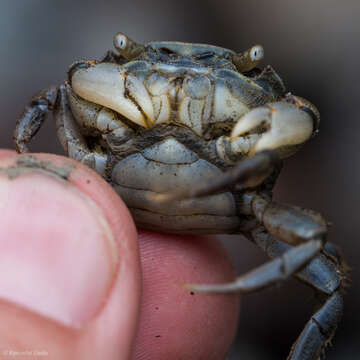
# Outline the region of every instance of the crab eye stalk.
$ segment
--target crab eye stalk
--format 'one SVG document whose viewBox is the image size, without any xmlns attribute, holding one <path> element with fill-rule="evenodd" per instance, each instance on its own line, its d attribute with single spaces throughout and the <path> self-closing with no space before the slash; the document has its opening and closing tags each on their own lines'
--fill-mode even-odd
<svg viewBox="0 0 360 360">
<path fill-rule="evenodd" d="M 119 33 L 115 35 L 114 40 L 114 44 L 116 48 L 120 51 L 125 51 L 127 47 L 127 42 L 128 44 L 127 37 L 123 34 Z"/>
<path fill-rule="evenodd" d="M 264 57 L 264 50 L 262 46 L 260 45 L 256 45 L 241 53 L 233 55 L 233 62 L 239 72 L 243 73 L 251 70 L 255 68 L 258 64 Z"/>
<path fill-rule="evenodd" d="M 146 48 L 142 45 L 137 43 L 124 34 L 122 33 L 117 33 L 114 37 L 113 41 L 114 45 L 114 46 L 123 57 L 127 60 L 132 60 L 139 56 L 144 50 Z"/>
</svg>

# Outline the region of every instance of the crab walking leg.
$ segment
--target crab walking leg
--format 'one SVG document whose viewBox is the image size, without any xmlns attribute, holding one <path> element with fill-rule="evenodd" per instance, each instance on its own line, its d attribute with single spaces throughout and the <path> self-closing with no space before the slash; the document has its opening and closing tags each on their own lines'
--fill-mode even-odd
<svg viewBox="0 0 360 360">
<path fill-rule="evenodd" d="M 318 360 L 334 336 L 337 325 L 341 319 L 343 306 L 343 289 L 346 284 L 346 280 L 347 266 L 335 247 L 330 244 L 326 244 L 320 254 L 304 267 L 305 268 L 295 275 L 299 280 L 308 284 L 325 297 L 323 304 L 312 316 L 305 326 L 299 337 L 293 345 L 289 355 L 288 360 Z M 259 226 L 249 234 L 250 239 L 252 240 L 268 254 L 271 258 L 281 256 L 294 247 L 271 236 L 264 227 Z"/>
<path fill-rule="evenodd" d="M 46 113 L 54 108 L 58 92 L 58 88 L 54 86 L 43 90 L 32 98 L 29 104 L 25 109 L 23 115 L 18 119 L 13 137 L 16 149 L 19 153 L 29 152 L 27 145 L 31 140 L 40 128 L 45 118 Z"/>
<path fill-rule="evenodd" d="M 341 319 L 343 306 L 343 295 L 338 291 L 333 294 L 317 312 L 313 315 L 292 347 L 288 359 L 291 360 L 318 360 L 326 347 L 333 337 L 336 330 L 337 325 Z"/>
<path fill-rule="evenodd" d="M 215 178 L 206 179 L 200 183 L 186 189 L 185 191 L 161 194 L 156 195 L 153 200 L 162 202 L 166 202 L 176 200 L 202 197 L 214 194 L 218 192 L 224 191 L 225 188 L 236 185 L 237 189 L 257 186 L 263 182 L 274 170 L 275 166 L 279 164 L 279 159 L 273 151 L 264 151 L 257 154 L 253 157 L 242 161 L 237 164 L 230 170 Z"/>
<path fill-rule="evenodd" d="M 327 231 L 327 226 L 325 221 L 322 216 L 314 211 L 293 206 L 275 203 L 267 198 L 260 195 L 254 195 L 251 204 L 252 211 L 256 218 L 268 231 L 272 235 L 292 245 L 298 245 L 306 241 L 314 239 L 325 240 L 325 236 Z"/>
<path fill-rule="evenodd" d="M 107 155 L 100 150 L 90 150 L 73 117 L 68 102 L 65 85 L 61 85 L 59 88 L 59 94 L 57 103 L 54 110 L 54 115 L 56 124 L 57 134 L 64 149 L 67 152 L 68 156 L 87 165 L 97 171 L 99 174 L 104 175 L 106 162 L 107 162 Z"/>
<path fill-rule="evenodd" d="M 306 267 L 296 274 L 296 277 L 301 281 L 313 287 L 315 290 L 325 294 L 330 295 L 342 286 L 342 282 L 346 280 L 347 265 L 343 259 L 337 252 L 336 256 L 331 249 L 329 252 L 329 247 L 333 248 L 332 244 L 326 243 L 318 256 L 311 261 Z M 294 247 L 283 241 L 278 239 L 271 235 L 263 226 L 259 225 L 248 233 L 247 236 L 250 240 L 254 242 L 271 258 L 275 258 L 285 253 Z"/>
<path fill-rule="evenodd" d="M 231 283 L 219 284 L 200 285 L 186 284 L 185 287 L 198 292 L 215 293 L 231 293 L 235 292 L 240 293 L 245 293 L 257 291 L 281 281 L 283 281 L 287 279 L 310 261 L 320 250 L 322 246 L 321 241 L 314 240 L 291 249 L 275 259 L 240 277 Z"/>
</svg>

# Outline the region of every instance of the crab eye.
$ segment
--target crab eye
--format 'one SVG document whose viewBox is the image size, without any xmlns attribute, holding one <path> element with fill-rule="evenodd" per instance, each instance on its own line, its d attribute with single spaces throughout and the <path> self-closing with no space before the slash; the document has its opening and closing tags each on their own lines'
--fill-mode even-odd
<svg viewBox="0 0 360 360">
<path fill-rule="evenodd" d="M 127 37 L 127 36 L 121 33 L 119 33 L 115 35 L 114 39 L 114 43 L 115 47 L 119 49 L 120 50 L 125 50 L 127 47 L 127 42 L 128 44 Z"/>
<path fill-rule="evenodd" d="M 257 61 L 261 60 L 264 56 L 264 50 L 262 46 L 260 45 L 255 45 L 257 46 L 253 46 L 250 51 L 250 57 L 251 61 Z"/>
</svg>

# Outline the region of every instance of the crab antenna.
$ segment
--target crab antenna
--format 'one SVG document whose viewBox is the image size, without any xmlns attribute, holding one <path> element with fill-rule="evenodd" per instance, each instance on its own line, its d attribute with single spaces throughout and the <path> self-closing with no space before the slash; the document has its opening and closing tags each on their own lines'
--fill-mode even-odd
<svg viewBox="0 0 360 360">
<path fill-rule="evenodd" d="M 241 53 L 233 55 L 232 59 L 234 64 L 239 72 L 243 73 L 251 70 L 255 68 L 260 61 L 264 58 L 264 50 L 262 46 L 260 45 L 256 45 Z"/>
<path fill-rule="evenodd" d="M 114 46 L 118 51 L 126 60 L 130 60 L 134 59 L 140 55 L 144 50 L 145 46 L 137 43 L 124 34 L 119 32 L 114 37 L 113 42 Z"/>
</svg>

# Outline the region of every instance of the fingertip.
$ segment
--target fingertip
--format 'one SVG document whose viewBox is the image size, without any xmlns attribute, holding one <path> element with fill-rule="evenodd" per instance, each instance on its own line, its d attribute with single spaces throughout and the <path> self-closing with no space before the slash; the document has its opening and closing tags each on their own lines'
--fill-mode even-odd
<svg viewBox="0 0 360 360">
<path fill-rule="evenodd" d="M 187 283 L 213 283 L 230 281 L 234 276 L 234 271 L 224 251 L 217 241 L 197 236 L 186 237 L 148 232 L 140 232 L 139 238 L 143 272 L 143 294 L 140 319 L 140 326 L 136 341 L 133 359 L 138 360 L 153 358 L 158 360 L 176 358 L 197 359 L 201 358 L 212 359 L 220 359 L 224 358 L 233 340 L 236 331 L 239 308 L 238 297 L 233 295 L 209 295 L 196 293 L 186 289 L 180 284 Z"/>
<path fill-rule="evenodd" d="M 10 158 L 16 156 L 17 154 L 14 150 L 4 149 L 0 149 L 0 160 L 6 158 Z"/>
<path fill-rule="evenodd" d="M 12 257 L 8 262 L 9 268 L 2 281 L 0 276 L 0 298 L 2 289 L 13 291 L 17 287 L 29 291 L 27 297 L 22 296 L 17 290 L 15 300 L 9 296 L 4 298 L 13 302 L 32 314 L 44 315 L 44 321 L 54 321 L 61 325 L 54 331 L 71 332 L 71 328 L 80 326 L 79 333 L 72 345 L 76 347 L 76 354 L 88 358 L 117 358 L 119 353 L 130 354 L 133 339 L 136 329 L 139 308 L 141 279 L 136 230 L 128 210 L 114 190 L 97 174 L 83 165 L 70 159 L 55 155 L 43 154 L 18 155 L 10 151 L 0 151 L 0 166 L 2 170 L 1 186 L 6 184 L 7 189 L 14 188 L 15 192 L 6 192 L 10 206 L 17 196 L 20 212 L 14 211 L 8 219 L 13 231 L 22 232 L 24 236 L 13 236 L 18 240 L 27 240 L 29 252 L 33 253 L 35 259 L 40 256 L 43 261 L 33 261 L 31 267 L 35 267 L 41 283 L 43 276 L 49 279 L 41 284 L 53 287 L 50 292 L 40 290 L 34 279 L 29 279 L 25 287 L 18 282 L 15 287 L 11 285 L 14 274 L 18 274 L 20 282 L 29 273 L 26 269 L 28 258 L 20 266 L 11 267 L 15 259 L 24 254 L 24 250 L 13 242 L 12 249 Z M 107 240 L 101 238 L 106 235 L 103 230 L 98 240 L 95 231 L 98 227 L 103 229 L 107 227 L 114 239 L 116 249 L 107 255 L 109 247 L 104 245 Z M 28 299 L 32 297 L 31 303 L 23 303 L 22 299 Z M 56 271 L 56 281 L 53 281 L 52 270 Z M 84 217 L 88 211 L 90 217 L 84 222 Z M 76 287 L 75 280 L 84 279 L 79 283 Z M 31 220 L 22 222 L 27 216 Z M 19 276 L 19 269 L 25 269 Z M 76 300 L 71 300 L 75 292 Z M 45 344 L 50 340 L 44 337 Z M 116 260 L 112 263 L 112 255 Z M 37 269 L 43 265 L 45 269 Z M 60 291 L 64 287 L 69 290 Z M 6 288 L 2 286 L 6 281 Z"/>
</svg>

